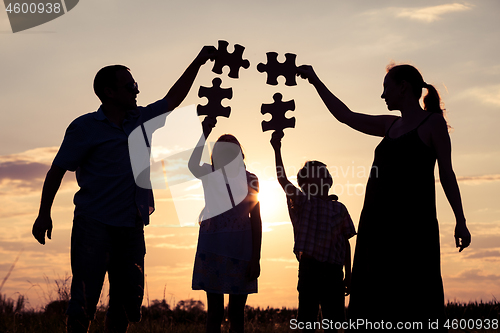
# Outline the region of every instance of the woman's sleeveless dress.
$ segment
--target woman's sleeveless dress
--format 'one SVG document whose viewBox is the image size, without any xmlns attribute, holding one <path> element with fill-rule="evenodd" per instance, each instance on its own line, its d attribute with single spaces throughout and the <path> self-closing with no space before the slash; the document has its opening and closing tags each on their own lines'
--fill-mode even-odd
<svg viewBox="0 0 500 333">
<path fill-rule="evenodd" d="M 350 318 L 391 321 L 422 321 L 424 330 L 430 321 L 439 320 L 442 325 L 444 317 L 444 294 L 440 266 L 440 245 L 438 223 L 436 216 L 434 168 L 437 156 L 433 149 L 422 142 L 418 134 L 418 128 L 433 114 L 430 114 L 417 128 L 397 138 L 390 138 L 387 134 L 375 150 L 375 157 L 366 190 L 364 205 L 360 218 L 356 247 L 354 256 L 349 313 Z"/>
</svg>

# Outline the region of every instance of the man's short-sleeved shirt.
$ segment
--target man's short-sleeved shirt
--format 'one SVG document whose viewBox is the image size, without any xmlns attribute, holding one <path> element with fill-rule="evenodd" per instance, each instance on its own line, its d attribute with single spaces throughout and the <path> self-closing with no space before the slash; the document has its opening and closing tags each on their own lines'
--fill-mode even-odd
<svg viewBox="0 0 500 333">
<path fill-rule="evenodd" d="M 128 143 L 128 136 L 136 128 L 148 120 L 167 112 L 167 101 L 163 99 L 144 107 L 138 107 L 134 110 L 129 111 L 122 125 L 123 129 L 108 120 L 101 107 L 97 111 L 83 115 L 75 119 L 67 128 L 63 142 L 52 164 L 67 170 L 76 171 L 76 177 L 80 190 L 74 195 L 75 215 L 83 215 L 109 225 L 116 226 L 135 226 L 139 212 L 145 225 L 149 224 L 149 215 L 154 209 L 152 190 L 138 187 L 135 182 L 130 159 Z"/>
<path fill-rule="evenodd" d="M 301 254 L 306 254 L 321 262 L 325 262 L 343 265 L 345 260 L 346 248 L 346 244 L 347 240 L 356 234 L 354 225 L 346 207 L 341 203 L 335 200 L 325 200 L 312 196 L 308 196 L 297 189 L 298 194 L 287 198 L 290 216 L 294 232 L 294 252 L 299 259 Z"/>
</svg>

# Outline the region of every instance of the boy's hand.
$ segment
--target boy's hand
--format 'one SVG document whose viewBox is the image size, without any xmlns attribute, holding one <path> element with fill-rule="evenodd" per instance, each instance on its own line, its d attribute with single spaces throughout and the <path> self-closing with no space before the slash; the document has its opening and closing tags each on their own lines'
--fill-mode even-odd
<svg viewBox="0 0 500 333">
<path fill-rule="evenodd" d="M 206 61 L 210 59 L 212 62 L 215 58 L 215 57 L 217 50 L 214 46 L 204 46 L 200 52 L 195 59 L 195 63 L 196 61 L 200 66 L 206 63 Z"/>
<path fill-rule="evenodd" d="M 281 139 L 283 138 L 284 134 L 284 132 L 282 131 L 274 131 L 271 138 L 270 142 L 272 146 L 275 150 L 279 150 L 281 147 Z"/>
<path fill-rule="evenodd" d="M 309 83 L 313 84 L 314 83 L 319 80 L 317 76 L 312 67 L 313 66 L 307 65 L 302 65 L 297 68 L 297 76 L 298 76 L 304 79 L 308 79 Z"/>
<path fill-rule="evenodd" d="M 215 126 L 217 122 L 217 121 L 216 117 L 212 117 L 206 116 L 202 123 L 202 125 L 203 133 L 205 137 L 205 139 L 208 138 L 208 137 L 212 130 Z"/>
</svg>

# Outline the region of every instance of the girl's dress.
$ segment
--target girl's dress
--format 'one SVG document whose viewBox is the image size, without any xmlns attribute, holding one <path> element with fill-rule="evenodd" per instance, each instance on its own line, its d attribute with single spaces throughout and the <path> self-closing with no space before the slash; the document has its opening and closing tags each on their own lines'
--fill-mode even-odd
<svg viewBox="0 0 500 333">
<path fill-rule="evenodd" d="M 238 294 L 248 294 L 257 292 L 257 280 L 249 280 L 246 276 L 250 262 L 252 250 L 252 234 L 250 218 L 250 212 L 257 202 L 258 180 L 255 175 L 243 169 L 246 174 L 246 185 L 248 189 L 248 193 L 241 202 L 234 205 L 234 199 L 238 202 L 242 199 L 233 198 L 230 185 L 221 186 L 216 189 L 212 186 L 209 194 L 206 187 L 204 183 L 206 205 L 203 214 L 207 218 L 203 219 L 200 225 L 198 243 L 193 272 L 192 289 L 215 293 Z M 234 207 L 218 215 L 209 212 L 211 208 L 218 204 L 213 202 L 213 199 L 228 196 L 228 192 Z M 204 164 L 203 167 L 209 171 L 213 170 L 212 165 Z M 223 177 L 219 183 L 225 184 Z"/>
<path fill-rule="evenodd" d="M 352 272 L 351 294 L 349 308 L 349 317 L 374 320 L 411 321 L 422 321 L 425 329 L 430 321 L 440 320 L 440 324 L 444 324 L 444 294 L 440 266 L 440 245 L 438 223 L 436 215 L 434 170 L 436 159 L 435 150 L 423 143 L 418 134 L 418 129 L 432 114 L 430 114 L 413 130 L 397 138 L 390 138 L 387 134 L 375 150 L 375 157 L 366 190 L 364 205 L 360 219 Z"/>
</svg>

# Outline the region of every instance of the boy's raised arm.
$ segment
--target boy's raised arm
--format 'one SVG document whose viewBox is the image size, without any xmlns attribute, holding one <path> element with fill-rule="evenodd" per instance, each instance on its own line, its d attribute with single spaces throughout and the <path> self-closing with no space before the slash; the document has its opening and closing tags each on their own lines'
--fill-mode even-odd
<svg viewBox="0 0 500 333">
<path fill-rule="evenodd" d="M 273 148 L 275 152 L 276 170 L 277 176 L 278 181 L 284 190 L 286 195 L 289 196 L 297 195 L 299 191 L 288 179 L 283 164 L 281 152 L 281 140 L 284 135 L 283 131 L 275 131 L 272 135 L 271 141 L 270 141 Z"/>
</svg>

